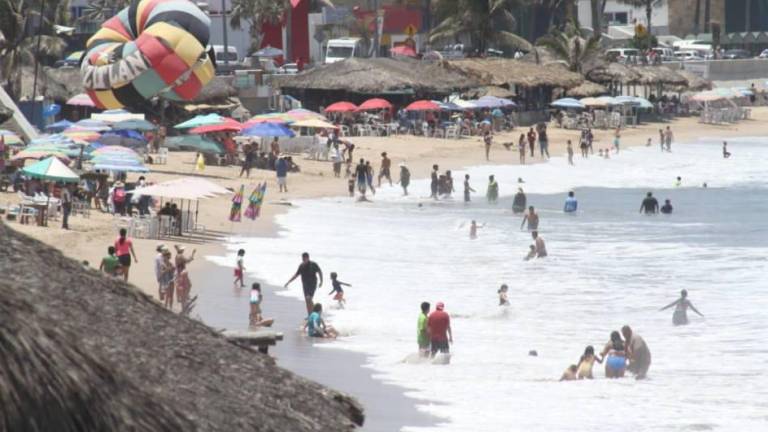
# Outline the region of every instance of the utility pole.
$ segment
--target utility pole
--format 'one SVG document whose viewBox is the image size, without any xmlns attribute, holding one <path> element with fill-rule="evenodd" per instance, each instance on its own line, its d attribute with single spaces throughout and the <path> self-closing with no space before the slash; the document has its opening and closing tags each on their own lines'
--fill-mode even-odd
<svg viewBox="0 0 768 432">
<path fill-rule="evenodd" d="M 39 18 L 37 33 L 37 38 L 35 54 L 35 64 L 34 69 L 33 88 L 32 99 L 33 105 L 36 98 L 37 82 L 38 78 L 39 58 L 41 42 L 41 36 L 43 24 L 43 18 L 45 9 L 45 5 L 46 1 L 42 0 L 40 5 Z"/>
<path fill-rule="evenodd" d="M 222 25 L 222 31 L 224 50 L 224 61 L 225 69 L 229 70 L 228 47 L 228 40 L 227 21 L 226 19 L 227 15 L 226 4 L 226 0 L 221 0 L 221 4 L 222 10 L 221 9 Z"/>
</svg>

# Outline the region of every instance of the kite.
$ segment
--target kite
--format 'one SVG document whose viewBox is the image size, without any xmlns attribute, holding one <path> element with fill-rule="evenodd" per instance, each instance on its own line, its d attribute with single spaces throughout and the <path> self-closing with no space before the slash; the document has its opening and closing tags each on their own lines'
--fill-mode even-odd
<svg viewBox="0 0 768 432">
<path fill-rule="evenodd" d="M 88 40 L 81 66 L 83 85 L 87 93 L 98 108 L 107 109 L 142 106 L 146 100 L 161 94 L 170 100 L 189 100 L 194 98 L 213 77 L 215 73 L 213 62 L 206 51 L 210 30 L 210 18 L 192 2 L 185 0 L 133 0 L 129 6 L 102 24 L 102 28 Z"/>
<path fill-rule="evenodd" d="M 265 181 L 263 184 L 259 184 L 253 191 L 250 197 L 248 206 L 245 211 L 245 217 L 254 220 L 260 216 L 260 210 L 263 203 L 264 198 L 266 191 L 266 187 L 267 185 Z"/>
</svg>

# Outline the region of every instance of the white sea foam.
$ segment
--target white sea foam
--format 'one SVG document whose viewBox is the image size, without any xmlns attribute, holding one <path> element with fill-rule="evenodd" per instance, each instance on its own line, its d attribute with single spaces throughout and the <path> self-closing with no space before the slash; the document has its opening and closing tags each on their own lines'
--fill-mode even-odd
<svg viewBox="0 0 768 432">
<path fill-rule="evenodd" d="M 471 207 L 465 207 L 458 192 L 455 202 L 430 202 L 427 181 L 412 182 L 413 197 L 401 198 L 399 188 L 383 188 L 370 204 L 353 203 L 349 198 L 303 201 L 278 219 L 281 229 L 278 237 L 245 240 L 248 269 L 270 284 L 282 285 L 295 270 L 301 252 L 309 251 L 327 275 L 332 271 L 354 286 L 347 289 L 347 309 L 330 311 L 329 320 L 347 336 L 339 345 L 367 353 L 378 376 L 409 388 L 409 394 L 423 400 L 422 409 L 446 418 L 434 431 L 567 431 L 601 429 L 628 431 L 726 430 L 755 431 L 768 429 L 768 355 L 764 334 L 768 321 L 765 276 L 768 270 L 768 228 L 765 221 L 768 148 L 759 140 L 740 140 L 729 145 L 734 157 L 723 161 L 717 141 L 675 146 L 671 154 L 659 152 L 657 147 L 629 149 L 609 160 L 577 158 L 574 168 L 558 157 L 546 164 L 517 167 L 478 167 L 469 169 L 475 189 L 483 190 L 488 174 L 496 174 L 503 197 L 514 193 L 520 176 L 529 195 L 529 199 L 542 213 L 541 231 L 551 256 L 545 260 L 522 262 L 531 236 L 519 230 L 520 219 L 509 212 L 509 199 L 489 207 L 478 193 Z M 565 367 L 576 362 L 588 343 L 600 351 L 610 331 L 629 323 L 647 342 L 654 355 L 648 381 L 605 379 L 598 364 L 595 381 L 556 382 Z M 456 333 L 450 366 L 402 363 L 415 349 L 415 326 L 419 303 L 444 301 Z M 692 324 L 678 329 L 671 325 L 671 313 L 656 310 L 674 299 L 681 288 L 689 289 L 692 300 L 707 318 L 691 316 Z M 642 217 L 636 212 L 645 189 L 654 189 L 660 198 L 671 197 L 677 211 L 673 217 Z M 576 187 L 581 212 L 572 218 L 561 214 L 562 193 Z M 511 307 L 503 311 L 497 306 L 496 290 L 501 283 L 509 283 Z M 474 242 L 468 238 L 468 221 L 474 218 L 485 225 Z M 316 296 L 331 309 L 327 285 Z M 302 297 L 298 281 L 284 295 Z M 683 188 L 674 188 L 675 176 L 683 177 Z M 458 188 L 464 172 L 454 172 Z M 231 265 L 232 256 L 219 259 Z M 527 356 L 535 348 L 539 357 Z M 699 188 L 706 181 L 711 189 Z"/>
</svg>

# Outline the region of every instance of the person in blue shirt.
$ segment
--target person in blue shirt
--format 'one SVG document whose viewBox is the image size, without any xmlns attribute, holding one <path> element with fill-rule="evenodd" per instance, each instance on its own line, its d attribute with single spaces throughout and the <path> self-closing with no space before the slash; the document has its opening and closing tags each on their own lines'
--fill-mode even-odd
<svg viewBox="0 0 768 432">
<path fill-rule="evenodd" d="M 284 157 L 280 157 L 277 161 L 275 166 L 277 181 L 279 188 L 279 192 L 288 192 L 287 187 L 287 183 L 288 163 Z"/>
<path fill-rule="evenodd" d="M 322 313 L 322 306 L 320 303 L 316 303 L 313 308 L 307 320 L 306 329 L 307 327 L 307 333 L 309 337 L 330 338 L 336 338 L 338 334 L 333 327 L 326 325 L 321 315 Z"/>
<path fill-rule="evenodd" d="M 574 191 L 569 191 L 567 199 L 566 197 L 564 208 L 564 212 L 569 213 L 573 213 L 577 211 L 578 203 L 576 199 L 575 200 Z"/>
</svg>

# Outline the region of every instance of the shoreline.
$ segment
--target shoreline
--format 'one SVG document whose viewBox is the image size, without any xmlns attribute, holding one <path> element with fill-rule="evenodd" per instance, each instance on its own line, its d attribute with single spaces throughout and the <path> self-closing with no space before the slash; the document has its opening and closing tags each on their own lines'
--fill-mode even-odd
<svg viewBox="0 0 768 432">
<path fill-rule="evenodd" d="M 348 350 L 338 344 L 329 345 L 330 340 L 315 341 L 305 337 L 299 328 L 304 316 L 304 304 L 301 300 L 278 294 L 284 288 L 263 284 L 262 291 L 264 296 L 263 307 L 264 316 L 276 319 L 272 329 L 283 332 L 285 339 L 270 349 L 270 356 L 274 358 L 278 365 L 299 375 L 355 397 L 363 405 L 366 420 L 360 431 L 369 432 L 388 432 L 399 431 L 406 427 L 428 427 L 437 425 L 442 419 L 420 411 L 416 406 L 419 401 L 406 395 L 407 388 L 385 382 L 374 377 L 374 370 L 370 368 L 367 354 Z M 232 270 L 205 258 L 202 264 L 198 262 L 196 272 L 204 275 L 198 294 L 198 306 L 192 314 L 211 327 L 243 330 L 247 329 L 248 315 L 248 289 L 238 290 L 228 287 L 223 293 L 220 281 L 231 281 Z M 246 270 L 246 285 L 253 280 Z"/>
</svg>

